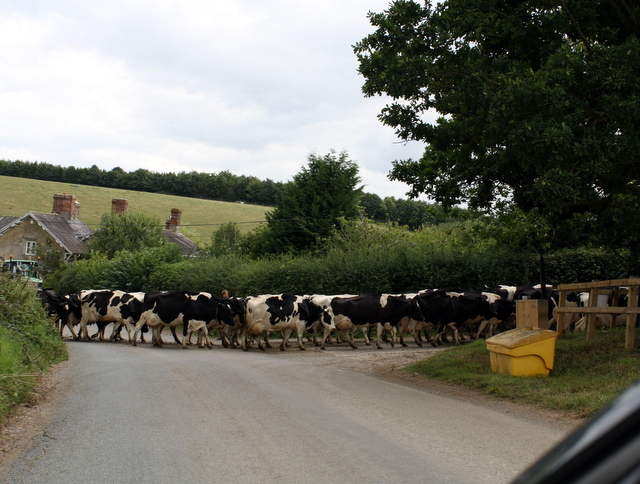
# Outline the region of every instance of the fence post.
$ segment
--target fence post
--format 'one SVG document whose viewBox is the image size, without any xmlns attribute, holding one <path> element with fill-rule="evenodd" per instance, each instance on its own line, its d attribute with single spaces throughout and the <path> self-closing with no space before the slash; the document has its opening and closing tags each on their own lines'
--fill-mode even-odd
<svg viewBox="0 0 640 484">
<path fill-rule="evenodd" d="M 625 348 L 628 349 L 633 349 L 635 345 L 635 327 L 637 316 L 637 314 L 633 313 L 627 313 L 626 318 L 626 325 Z M 638 306 L 638 285 L 629 286 L 628 293 L 628 302 L 627 304 L 628 308 L 634 308 Z"/>
</svg>

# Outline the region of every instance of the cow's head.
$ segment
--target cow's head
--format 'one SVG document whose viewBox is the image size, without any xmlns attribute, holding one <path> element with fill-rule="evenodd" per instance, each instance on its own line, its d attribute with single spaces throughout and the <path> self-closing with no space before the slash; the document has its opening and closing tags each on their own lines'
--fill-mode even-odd
<svg viewBox="0 0 640 484">
<path fill-rule="evenodd" d="M 80 297 L 76 294 L 69 294 L 64 297 L 64 302 L 65 316 L 63 319 L 63 323 L 67 324 L 68 323 L 74 324 L 80 321 L 82 316 L 81 303 Z"/>
<path fill-rule="evenodd" d="M 233 326 L 237 321 L 240 326 L 244 326 L 246 305 L 244 299 L 239 299 L 234 297 L 232 298 L 228 298 L 228 304 L 232 314 L 232 323 L 228 325 Z"/>
<path fill-rule="evenodd" d="M 229 326 L 234 326 L 234 316 L 231 308 L 228 302 L 222 302 L 218 301 L 217 303 L 216 301 L 217 309 L 216 319 L 219 323 L 223 323 Z"/>
<path fill-rule="evenodd" d="M 324 326 L 330 329 L 335 329 L 335 320 L 333 310 L 330 305 L 329 306 L 321 307 L 320 320 L 323 325 Z"/>
</svg>

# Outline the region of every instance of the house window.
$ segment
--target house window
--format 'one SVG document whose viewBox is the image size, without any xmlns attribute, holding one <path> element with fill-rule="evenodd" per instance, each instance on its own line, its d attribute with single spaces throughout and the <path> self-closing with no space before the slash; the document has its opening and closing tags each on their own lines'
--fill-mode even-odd
<svg viewBox="0 0 640 484">
<path fill-rule="evenodd" d="M 37 242 L 35 241 L 26 241 L 25 251 L 25 255 L 35 256 L 36 254 L 36 250 Z"/>
</svg>

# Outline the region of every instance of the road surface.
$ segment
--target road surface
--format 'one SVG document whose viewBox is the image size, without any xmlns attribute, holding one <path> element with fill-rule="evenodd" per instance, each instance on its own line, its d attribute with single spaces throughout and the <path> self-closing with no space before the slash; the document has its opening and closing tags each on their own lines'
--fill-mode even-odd
<svg viewBox="0 0 640 484">
<path fill-rule="evenodd" d="M 39 484 L 144 483 L 405 483 L 409 482 L 473 484 L 508 482 L 568 432 L 569 427 L 506 410 L 506 406 L 461 398 L 379 378 L 367 370 L 396 350 L 344 349 L 274 352 L 189 348 L 184 350 L 172 344 L 160 349 L 146 344 L 135 347 L 123 343 L 72 342 L 68 342 L 70 357 L 54 396 L 55 411 L 31 448 L 16 460 L 8 476 L 0 482 Z M 413 350 L 414 358 L 423 359 L 431 349 Z"/>
</svg>

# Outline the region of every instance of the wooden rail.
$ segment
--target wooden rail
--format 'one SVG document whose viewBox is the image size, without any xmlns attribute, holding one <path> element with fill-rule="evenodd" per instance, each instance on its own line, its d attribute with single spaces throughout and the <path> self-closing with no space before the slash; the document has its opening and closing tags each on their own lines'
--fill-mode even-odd
<svg viewBox="0 0 640 484">
<path fill-rule="evenodd" d="M 559 303 L 556 309 L 557 315 L 557 330 L 561 336 L 564 331 L 564 319 L 566 313 L 581 313 L 586 314 L 587 327 L 586 329 L 587 339 L 592 339 L 595 335 L 595 319 L 597 314 L 611 314 L 613 319 L 617 314 L 626 314 L 626 326 L 625 349 L 634 349 L 636 316 L 640 313 L 638 305 L 638 295 L 640 283 L 640 278 L 630 278 L 617 280 L 595 281 L 586 283 L 562 284 L 557 287 L 559 294 Z M 589 302 L 587 307 L 567 307 L 566 295 L 568 291 L 584 292 L 589 291 Z M 599 294 L 613 295 L 612 306 L 601 307 L 597 306 Z M 625 293 L 629 295 L 626 307 L 617 306 L 618 296 Z"/>
</svg>

